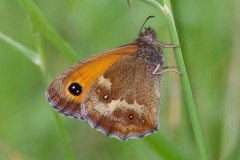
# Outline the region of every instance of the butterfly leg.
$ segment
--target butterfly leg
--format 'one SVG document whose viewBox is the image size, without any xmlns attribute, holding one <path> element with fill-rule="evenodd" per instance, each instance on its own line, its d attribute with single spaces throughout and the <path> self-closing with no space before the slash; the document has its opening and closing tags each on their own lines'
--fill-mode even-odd
<svg viewBox="0 0 240 160">
<path fill-rule="evenodd" d="M 173 68 L 177 68 L 177 66 L 164 66 L 163 69 Z"/>
<path fill-rule="evenodd" d="M 160 65 L 159 63 L 153 72 L 153 74 L 156 74 L 160 67 Z"/>
<path fill-rule="evenodd" d="M 153 74 L 161 74 L 167 72 L 173 72 L 177 73 L 181 75 L 182 75 L 184 74 L 176 70 L 167 69 L 169 70 L 166 69 L 166 70 L 155 73 Z"/>
<path fill-rule="evenodd" d="M 159 67 L 160 69 L 160 65 L 159 63 L 153 72 L 154 75 L 163 74 L 161 73 L 170 72 L 174 72 L 179 74 L 182 75 L 182 73 L 176 70 L 170 69 L 165 69 L 168 68 L 176 68 L 176 66 L 174 66 L 162 67 L 166 70 L 160 71 L 158 73 Z"/>
<path fill-rule="evenodd" d="M 163 43 L 165 42 L 158 41 L 161 47 L 166 48 L 173 48 L 182 47 L 179 45 L 174 46 L 173 44 Z"/>
</svg>

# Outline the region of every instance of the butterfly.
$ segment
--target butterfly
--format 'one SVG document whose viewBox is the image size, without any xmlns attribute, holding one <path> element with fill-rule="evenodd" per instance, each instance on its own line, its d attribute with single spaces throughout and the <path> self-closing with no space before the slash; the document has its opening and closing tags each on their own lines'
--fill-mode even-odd
<svg viewBox="0 0 240 160">
<path fill-rule="evenodd" d="M 158 118 L 158 113 L 160 102 L 160 88 L 161 72 L 163 69 L 163 56 L 162 47 L 157 39 L 155 31 L 150 27 L 146 27 L 144 31 L 139 33 L 138 38 L 131 43 L 94 55 L 72 66 L 53 80 L 48 87 L 45 92 L 49 102 L 55 110 L 67 116 L 86 121 L 94 128 L 109 136 L 124 140 L 131 138 L 136 138 L 145 136 L 157 130 L 159 125 Z"/>
</svg>

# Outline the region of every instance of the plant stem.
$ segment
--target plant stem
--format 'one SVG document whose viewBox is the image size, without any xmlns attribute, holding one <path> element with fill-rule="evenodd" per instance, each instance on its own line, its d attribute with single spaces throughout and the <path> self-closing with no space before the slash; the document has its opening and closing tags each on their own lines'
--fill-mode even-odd
<svg viewBox="0 0 240 160">
<path fill-rule="evenodd" d="M 197 113 L 190 85 L 188 77 L 183 58 L 182 54 L 181 49 L 179 46 L 178 48 L 174 48 L 174 52 L 176 60 L 176 61 L 179 71 L 184 75 L 180 76 L 184 98 L 187 106 L 188 111 L 192 125 L 193 130 L 197 146 L 199 151 L 200 157 L 200 159 L 204 160 L 207 159 L 204 142 L 200 126 L 200 124 Z M 173 45 L 180 45 L 176 30 L 175 25 L 173 18 L 171 14 L 165 14 L 170 34 L 170 35 Z M 167 9 L 167 6 L 166 5 L 163 7 Z"/>
<path fill-rule="evenodd" d="M 188 77 L 183 58 L 182 54 L 181 47 L 177 47 L 173 49 L 174 51 L 176 62 L 179 70 L 182 74 L 180 77 L 181 83 L 184 99 L 186 103 L 194 134 L 199 153 L 200 157 L 201 160 L 203 160 L 207 159 L 207 157 L 203 138 L 197 113 L 190 85 Z M 161 10 L 165 16 L 169 31 L 169 32 L 171 39 L 173 45 L 176 46 L 180 44 L 179 41 L 175 24 L 172 13 L 171 12 L 171 7 L 170 0 L 163 0 L 164 5 L 163 6 L 159 4 L 156 5 L 157 2 L 153 0 L 140 0 L 151 5 Z"/>
<path fill-rule="evenodd" d="M 37 53 L 39 54 L 40 60 L 40 66 L 39 66 L 43 76 L 43 79 L 46 85 L 49 83 L 50 79 L 50 77 L 47 71 L 47 65 L 45 52 L 43 50 L 41 34 L 36 30 L 36 25 L 32 20 L 30 17 L 30 22 L 32 30 L 33 31 L 36 45 Z M 59 115 L 55 112 L 53 113 L 57 124 L 57 127 L 60 133 L 60 139 L 62 142 L 65 158 L 65 159 L 70 160 L 75 160 L 75 158 L 70 144 L 69 141 L 65 128 L 64 128 L 62 123 L 60 120 Z"/>
<path fill-rule="evenodd" d="M 69 142 L 69 138 L 68 137 L 65 129 L 59 117 L 59 114 L 58 113 L 54 111 L 54 116 L 57 123 L 57 126 L 59 127 L 57 127 L 60 133 L 60 139 L 62 142 L 64 149 L 64 151 L 65 159 L 70 160 L 74 160 L 76 159 L 73 152 L 72 148 Z"/>
</svg>

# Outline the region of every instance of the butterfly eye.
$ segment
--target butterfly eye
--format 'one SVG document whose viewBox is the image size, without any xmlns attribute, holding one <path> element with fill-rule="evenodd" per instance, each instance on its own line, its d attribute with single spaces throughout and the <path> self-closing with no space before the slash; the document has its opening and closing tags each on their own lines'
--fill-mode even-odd
<svg viewBox="0 0 240 160">
<path fill-rule="evenodd" d="M 74 95 L 77 96 L 81 94 L 82 92 L 82 88 L 80 84 L 75 82 L 73 84 L 72 82 L 68 88 L 69 92 Z"/>
</svg>

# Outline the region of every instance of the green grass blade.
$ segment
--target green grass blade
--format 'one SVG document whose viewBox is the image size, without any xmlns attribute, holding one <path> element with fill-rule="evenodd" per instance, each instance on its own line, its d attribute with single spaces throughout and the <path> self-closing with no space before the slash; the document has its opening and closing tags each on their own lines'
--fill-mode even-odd
<svg viewBox="0 0 240 160">
<path fill-rule="evenodd" d="M 46 54 L 44 51 L 42 43 L 42 38 L 40 33 L 38 32 L 36 27 L 38 24 L 34 23 L 37 21 L 32 21 L 32 19 L 30 19 L 30 22 L 32 30 L 34 34 L 35 42 L 38 53 L 40 56 L 42 63 L 41 67 L 40 65 L 40 70 L 42 71 L 43 79 L 47 87 L 48 83 L 49 85 L 50 77 L 47 70 Z M 61 121 L 60 120 L 59 115 L 55 112 L 53 111 L 54 116 L 56 121 L 60 136 L 60 139 L 62 142 L 65 158 L 65 159 L 70 160 L 75 160 L 75 157 L 72 149 L 65 129 Z"/>
<path fill-rule="evenodd" d="M 171 159 L 178 160 L 185 160 L 190 159 L 186 157 L 181 150 L 180 150 L 175 146 L 160 133 L 157 134 L 153 135 L 146 138 L 145 141 L 156 153 L 157 154 L 161 157 L 166 160 L 173 160 Z"/>
<path fill-rule="evenodd" d="M 41 64 L 41 60 L 38 54 L 32 50 L 15 41 L 11 38 L 1 32 L 0 33 L 0 39 L 1 39 L 13 47 L 20 51 L 20 53 L 21 53 L 33 62 L 35 65 L 40 66 Z"/>
<path fill-rule="evenodd" d="M 140 0 L 158 9 L 162 7 L 159 3 L 153 0 Z"/>
<path fill-rule="evenodd" d="M 200 159 L 204 160 L 207 159 L 205 147 L 203 138 L 197 113 L 190 85 L 188 77 L 183 58 L 181 49 L 179 46 L 178 48 L 174 48 L 174 52 L 176 60 L 177 65 L 179 70 L 183 75 L 180 77 L 181 81 L 182 88 L 184 100 L 185 100 L 190 118 L 192 125 L 193 130 L 197 146 L 199 151 L 200 157 Z M 175 25 L 172 15 L 170 11 L 166 5 L 164 7 L 165 14 L 169 30 L 170 35 L 173 45 L 178 45 L 180 44 L 179 41 Z"/>
<path fill-rule="evenodd" d="M 192 125 L 193 131 L 200 156 L 200 159 L 204 160 L 207 159 L 205 147 L 203 138 L 197 113 L 195 105 L 193 98 L 191 89 L 188 77 L 183 58 L 181 49 L 179 46 L 178 48 L 174 48 L 174 52 L 176 60 L 177 65 L 179 70 L 183 75 L 180 77 L 181 81 L 182 88 L 183 94 L 184 99 L 186 103 L 189 115 Z M 169 30 L 170 35 L 173 45 L 180 45 L 174 21 L 171 13 L 169 8 L 168 8 L 166 4 L 163 9 L 167 22 Z"/>
<path fill-rule="evenodd" d="M 189 115 L 192 125 L 193 131 L 198 149 L 200 157 L 201 160 L 203 160 L 207 159 L 207 157 L 203 138 L 197 113 L 190 85 L 182 54 L 181 47 L 176 47 L 178 48 L 174 48 L 174 52 L 177 65 L 179 70 L 183 75 L 181 75 L 180 80 L 181 78 L 181 83 L 183 94 L 184 99 L 186 103 Z M 172 44 L 176 46 L 180 44 L 179 41 L 175 24 L 172 13 L 171 12 L 171 5 L 169 0 L 163 0 L 164 4 L 164 6 L 158 5 L 156 5 L 157 2 L 153 0 L 140 0 L 151 5 L 156 8 L 160 9 L 163 13 L 166 19 L 168 26 L 169 32 L 172 42 Z M 149 1 L 154 1 L 150 3 Z"/>
<path fill-rule="evenodd" d="M 33 21 L 35 25 L 36 23 L 36 29 L 50 41 L 54 46 L 60 50 L 62 54 L 73 61 L 76 61 L 78 58 L 78 56 L 74 50 L 69 46 L 67 42 L 64 41 L 61 37 L 51 26 L 44 17 L 40 10 L 37 7 L 32 1 L 33 0 L 19 0 L 23 8 L 29 16 L 32 22 Z"/>
<path fill-rule="evenodd" d="M 75 156 L 74 156 L 72 148 L 69 142 L 69 139 L 65 129 L 61 121 L 60 120 L 59 114 L 58 113 L 54 111 L 54 116 L 56 120 L 58 129 L 60 133 L 60 139 L 62 142 L 64 149 L 64 151 L 65 159 L 70 160 L 75 160 Z"/>
</svg>

